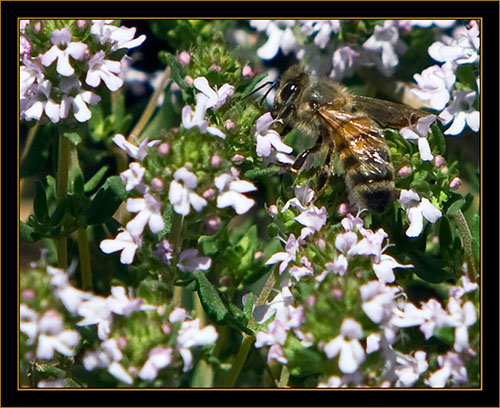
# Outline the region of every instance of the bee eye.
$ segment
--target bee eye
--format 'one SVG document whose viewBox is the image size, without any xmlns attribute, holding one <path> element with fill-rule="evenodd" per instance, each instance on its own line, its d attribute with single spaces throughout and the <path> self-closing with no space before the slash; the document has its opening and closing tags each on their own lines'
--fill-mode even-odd
<svg viewBox="0 0 500 408">
<path fill-rule="evenodd" d="M 282 100 L 286 101 L 294 94 L 296 94 L 299 90 L 299 85 L 294 83 L 288 83 L 283 89 L 280 94 Z"/>
</svg>

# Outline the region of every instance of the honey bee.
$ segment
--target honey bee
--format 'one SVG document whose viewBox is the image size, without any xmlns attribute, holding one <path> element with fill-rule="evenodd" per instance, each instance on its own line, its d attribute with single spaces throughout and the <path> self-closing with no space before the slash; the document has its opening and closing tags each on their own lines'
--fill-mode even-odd
<svg viewBox="0 0 500 408">
<path fill-rule="evenodd" d="M 317 138 L 314 146 L 298 155 L 291 167 L 295 171 L 299 171 L 311 153 L 326 152 L 326 157 L 318 181 L 319 188 L 325 185 L 332 171 L 333 164 L 332 155 L 337 152 L 344 170 L 344 178 L 350 201 L 360 209 L 365 208 L 375 213 L 382 213 L 386 211 L 397 196 L 394 180 L 394 170 L 390 156 L 390 152 L 382 132 L 382 128 L 401 128 L 415 123 L 419 118 L 430 115 L 429 113 L 392 102 L 355 95 L 344 86 L 327 77 L 319 77 L 296 64 L 285 71 L 280 80 L 274 101 L 272 115 L 275 119 L 279 119 L 288 127 L 295 127 L 305 136 Z"/>
</svg>

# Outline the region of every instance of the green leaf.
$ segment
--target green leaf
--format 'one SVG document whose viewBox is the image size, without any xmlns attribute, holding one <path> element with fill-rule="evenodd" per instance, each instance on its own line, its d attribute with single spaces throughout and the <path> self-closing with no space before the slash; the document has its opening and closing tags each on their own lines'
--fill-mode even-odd
<svg viewBox="0 0 500 408">
<path fill-rule="evenodd" d="M 65 137 L 75 146 L 76 146 L 81 143 L 81 137 L 78 133 L 74 132 L 67 132 L 63 133 L 64 138 Z"/>
<path fill-rule="evenodd" d="M 40 181 L 36 181 L 35 186 L 35 191 L 33 204 L 33 208 L 34 214 L 40 223 L 46 223 L 49 219 L 49 215 L 47 202 L 47 198 L 45 189 L 43 185 Z"/>
<path fill-rule="evenodd" d="M 160 60 L 171 68 L 171 76 L 174 81 L 182 88 L 186 87 L 183 70 L 181 65 L 177 58 L 173 54 L 163 51 L 158 54 Z"/>
<path fill-rule="evenodd" d="M 78 166 L 76 166 L 72 168 L 73 193 L 76 195 L 83 195 L 84 191 L 84 177 L 81 168 Z"/>
<path fill-rule="evenodd" d="M 244 174 L 244 178 L 249 179 L 251 180 L 269 176 L 273 174 L 277 173 L 282 169 L 279 167 L 274 166 L 270 167 L 267 167 L 263 168 L 257 167 L 247 171 Z"/>
<path fill-rule="evenodd" d="M 250 318 L 252 314 L 254 303 L 254 296 L 253 292 L 249 292 L 244 305 L 243 311 L 243 315 L 247 322 Z"/>
<path fill-rule="evenodd" d="M 463 198 L 459 198 L 459 199 L 452 203 L 449 207 L 446 213 L 448 217 L 454 217 L 458 212 L 463 207 L 466 202 L 467 201 Z"/>
<path fill-rule="evenodd" d="M 444 155 L 446 151 L 446 143 L 445 138 L 439 127 L 436 122 L 431 126 L 431 131 L 432 137 L 435 143 L 438 148 L 440 155 Z"/>
<path fill-rule="evenodd" d="M 36 232 L 34 228 L 27 224 L 22 221 L 19 221 L 20 240 L 25 242 L 32 243 L 40 239 L 40 235 Z"/>
<path fill-rule="evenodd" d="M 109 166 L 105 165 L 107 166 L 104 166 L 100 169 L 85 183 L 84 187 L 84 191 L 85 193 L 89 193 L 96 189 L 98 185 L 99 185 L 109 168 Z"/>
<path fill-rule="evenodd" d="M 447 217 L 442 217 L 440 222 L 439 237 L 439 241 L 440 249 L 443 254 L 449 252 L 449 250 L 452 246 L 452 242 L 453 238 L 451 229 L 450 224 Z"/>
<path fill-rule="evenodd" d="M 85 212 L 85 217 L 87 220 L 88 225 L 96 224 L 100 224 L 113 215 L 120 205 L 127 197 L 127 193 L 123 184 L 119 176 L 111 176 L 106 182 L 102 188 L 98 190 L 95 196 L 90 203 Z"/>
<path fill-rule="evenodd" d="M 197 271 L 193 273 L 196 283 L 196 287 L 202 306 L 209 317 L 217 324 L 226 324 L 241 330 L 250 335 L 252 335 L 253 331 L 246 327 L 242 322 L 235 318 L 231 312 L 228 309 L 222 300 L 217 290 L 210 282 L 203 271 Z"/>
<path fill-rule="evenodd" d="M 196 287 L 202 306 L 209 317 L 217 324 L 225 324 L 230 320 L 231 314 L 223 302 L 217 290 L 210 282 L 203 271 L 194 271 L 194 276 L 196 283 Z"/>
<path fill-rule="evenodd" d="M 444 266 L 440 258 L 428 255 L 424 252 L 416 249 L 414 249 L 409 252 L 411 262 L 414 266 L 414 272 L 422 279 L 431 283 L 440 283 L 452 277 L 452 273 Z"/>
<path fill-rule="evenodd" d="M 480 220 L 480 215 L 478 214 L 473 214 L 472 219 L 471 226 L 470 226 L 472 238 L 472 247 L 475 258 L 478 260 L 480 259 L 480 227 L 481 229 Z"/>
</svg>

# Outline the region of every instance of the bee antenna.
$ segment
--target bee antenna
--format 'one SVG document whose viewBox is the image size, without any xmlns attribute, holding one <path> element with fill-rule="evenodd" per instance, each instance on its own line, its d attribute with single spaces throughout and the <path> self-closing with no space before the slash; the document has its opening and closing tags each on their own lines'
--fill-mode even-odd
<svg viewBox="0 0 500 408">
<path fill-rule="evenodd" d="M 271 84 L 273 84 L 274 87 L 274 81 L 268 81 L 266 82 L 249 93 L 250 94 L 245 95 L 242 99 L 247 99 L 245 98 L 249 97 L 257 92 L 263 88 Z"/>
<path fill-rule="evenodd" d="M 277 87 L 278 83 L 278 81 L 276 80 L 267 82 L 272 84 L 266 92 L 262 98 L 260 102 L 260 104 L 264 104 L 263 103 L 266 99 L 268 95 L 273 89 Z"/>
</svg>

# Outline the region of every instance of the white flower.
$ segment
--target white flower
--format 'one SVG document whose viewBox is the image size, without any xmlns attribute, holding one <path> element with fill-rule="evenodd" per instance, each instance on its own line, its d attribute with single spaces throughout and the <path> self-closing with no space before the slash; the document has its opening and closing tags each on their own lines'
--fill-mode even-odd
<svg viewBox="0 0 500 408">
<path fill-rule="evenodd" d="M 270 112 L 268 112 L 258 118 L 256 122 L 256 128 L 255 137 L 257 142 L 256 147 L 257 157 L 269 157 L 274 150 L 280 153 L 290 154 L 293 150 L 291 147 L 283 143 L 279 134 L 275 130 L 271 130 L 269 126 L 278 121 L 273 119 Z"/>
<path fill-rule="evenodd" d="M 59 86 L 63 94 L 60 106 L 60 118 L 67 118 L 71 107 L 75 118 L 78 122 L 87 122 L 91 117 L 91 112 L 87 106 L 87 104 L 94 106 L 101 100 L 101 97 L 89 91 L 82 90 L 80 81 L 75 76 L 71 76 L 60 81 Z"/>
<path fill-rule="evenodd" d="M 51 360 L 54 356 L 54 352 L 56 351 L 66 356 L 73 356 L 74 354 L 73 348 L 77 345 L 80 339 L 79 333 L 75 330 L 63 330 L 63 319 L 58 312 L 54 310 L 48 310 L 43 314 L 38 323 L 38 332 L 39 330 L 38 342 L 36 354 L 37 358 Z"/>
<path fill-rule="evenodd" d="M 128 316 L 134 311 L 138 311 L 155 310 L 157 307 L 150 305 L 143 305 L 143 299 L 138 298 L 134 299 L 130 299 L 125 292 L 125 288 L 121 286 L 112 286 L 111 289 L 111 295 L 107 299 L 107 304 L 112 313 L 120 315 Z"/>
<path fill-rule="evenodd" d="M 123 80 L 115 74 L 119 74 L 121 70 L 121 65 L 119 61 L 114 61 L 105 59 L 105 53 L 101 50 L 96 53 L 88 62 L 89 69 L 85 80 L 86 84 L 94 88 L 98 86 L 102 80 L 110 91 L 115 91 L 123 85 Z"/>
<path fill-rule="evenodd" d="M 412 387 L 419 378 L 421 374 L 427 370 L 428 366 L 426 359 L 426 352 L 419 350 L 414 353 L 414 358 L 410 355 L 404 355 L 400 353 L 397 353 L 396 362 L 396 367 L 395 372 L 398 377 L 396 384 L 396 387 Z"/>
<path fill-rule="evenodd" d="M 167 366 L 171 363 L 172 359 L 172 355 L 173 349 L 169 347 L 155 347 L 149 352 L 148 359 L 144 364 L 142 368 L 139 373 L 139 378 L 146 380 L 153 381 L 157 377 L 159 370 Z"/>
<path fill-rule="evenodd" d="M 120 363 L 123 357 L 123 355 L 119 347 L 116 339 L 110 339 L 103 342 L 97 351 L 86 351 L 83 358 L 83 365 L 87 371 L 91 371 L 97 368 L 106 368 L 109 373 L 120 381 L 130 385 L 133 383 L 133 378 L 128 372 Z"/>
<path fill-rule="evenodd" d="M 208 270 L 211 265 L 211 259 L 208 257 L 198 256 L 198 249 L 188 249 L 181 252 L 177 266 L 182 272 L 187 272 L 191 273 L 197 270 Z"/>
<path fill-rule="evenodd" d="M 197 94 L 203 97 L 196 97 L 197 102 L 194 113 L 192 110 L 191 106 L 187 105 L 182 109 L 181 115 L 182 119 L 182 123 L 185 129 L 190 129 L 197 126 L 202 134 L 207 133 L 212 134 L 221 138 L 225 140 L 225 134 L 217 128 L 208 126 L 208 121 L 204 118 L 207 108 L 207 103 L 208 99 L 202 94 Z"/>
<path fill-rule="evenodd" d="M 130 49 L 138 46 L 144 42 L 147 36 L 142 35 L 134 39 L 136 28 L 128 28 L 123 26 L 119 27 L 110 24 L 114 20 L 92 20 L 91 32 L 99 41 L 101 45 L 108 43 L 112 43 L 112 51 L 124 48 Z"/>
<path fill-rule="evenodd" d="M 126 228 L 133 236 L 137 237 L 141 235 L 147 223 L 152 233 L 159 233 L 165 226 L 162 214 L 161 213 L 161 202 L 151 194 L 145 193 L 143 198 L 129 198 L 127 201 L 127 211 L 134 213 L 138 213 L 135 218 L 127 223 Z"/>
<path fill-rule="evenodd" d="M 412 92 L 415 96 L 423 101 L 429 101 L 431 107 L 436 110 L 442 110 L 448 102 L 450 98 L 450 91 L 455 83 L 456 77 L 452 69 L 449 65 L 445 64 L 441 66 L 434 65 L 425 69 L 421 74 L 415 74 L 414 78 L 418 85 L 418 89 L 413 89 Z"/>
<path fill-rule="evenodd" d="M 309 187 L 307 183 L 301 186 L 295 186 L 294 191 L 295 197 L 287 201 L 284 206 L 281 212 L 285 212 L 290 206 L 294 206 L 298 208 L 302 211 L 306 210 L 308 205 L 313 202 L 315 195 L 315 191 Z"/>
<path fill-rule="evenodd" d="M 197 176 L 184 167 L 177 170 L 174 174 L 174 180 L 171 182 L 169 190 L 169 199 L 173 206 L 176 213 L 185 216 L 189 214 L 191 206 L 199 213 L 207 204 L 206 200 L 194 192 L 194 190 L 197 186 Z"/>
<path fill-rule="evenodd" d="M 47 266 L 47 273 L 52 276 L 51 281 L 54 291 L 68 311 L 73 314 L 76 314 L 81 304 L 93 296 L 89 293 L 77 289 L 70 284 L 68 275 L 64 270 L 50 266 Z"/>
<path fill-rule="evenodd" d="M 116 134 L 112 139 L 115 144 L 123 150 L 131 157 L 134 159 L 141 161 L 146 157 L 147 153 L 147 147 L 152 147 L 162 142 L 159 140 L 152 140 L 150 143 L 146 137 L 137 147 L 135 144 L 128 142 L 122 134 Z"/>
<path fill-rule="evenodd" d="M 176 341 L 176 346 L 184 362 L 183 372 L 186 372 L 190 370 L 192 366 L 192 361 L 193 357 L 190 348 L 197 346 L 212 344 L 217 340 L 218 336 L 214 326 L 207 326 L 200 330 L 200 319 L 198 318 L 190 321 L 185 321 L 181 324 Z"/>
<path fill-rule="evenodd" d="M 332 32 L 336 33 L 340 32 L 341 28 L 341 20 L 299 20 L 300 24 L 302 25 L 301 32 L 309 36 L 310 36 L 316 33 L 314 40 L 314 44 L 323 50 L 329 42 Z"/>
<path fill-rule="evenodd" d="M 429 339 L 433 334 L 436 328 L 444 327 L 448 325 L 448 315 L 439 302 L 435 299 L 431 299 L 424 304 L 423 304 L 421 309 L 417 308 L 413 303 L 405 303 L 403 309 L 397 308 L 393 308 L 393 315 L 391 319 L 391 324 L 397 327 L 406 327 L 419 326 L 426 339 Z"/>
<path fill-rule="evenodd" d="M 140 163 L 136 162 L 129 163 L 129 169 L 124 171 L 120 175 L 123 184 L 125 184 L 126 191 L 130 191 L 136 189 L 140 192 L 145 192 L 145 186 L 142 180 L 146 170 Z"/>
<path fill-rule="evenodd" d="M 348 46 L 344 46 L 335 50 L 333 54 L 332 61 L 332 66 L 333 68 L 329 76 L 337 81 L 340 81 L 344 78 L 352 76 L 357 65 L 357 60 L 361 53 Z"/>
<path fill-rule="evenodd" d="M 140 237 L 136 237 L 127 230 L 123 230 L 112 240 L 108 239 L 101 241 L 100 245 L 100 249 L 105 253 L 109 254 L 117 251 L 121 251 L 120 263 L 124 264 L 132 264 L 137 248 L 141 245 L 141 241 Z"/>
<path fill-rule="evenodd" d="M 234 91 L 234 86 L 226 83 L 219 89 L 212 89 L 209 84 L 207 79 L 204 77 L 198 77 L 194 79 L 193 84 L 205 97 L 205 107 L 215 110 L 224 104 L 225 104 L 228 98 Z M 197 101 L 201 97 L 197 95 Z"/>
<path fill-rule="evenodd" d="M 407 127 L 401 129 L 400 132 L 403 137 L 407 140 L 417 140 L 420 156 L 423 161 L 429 161 L 433 159 L 429 143 L 428 144 L 427 136 L 431 131 L 430 127 L 436 119 L 436 115 L 430 115 L 420 118 L 417 122 L 415 126 L 411 124 Z"/>
<path fill-rule="evenodd" d="M 424 198 L 421 199 L 417 193 L 413 190 L 402 190 L 398 200 L 406 211 L 410 224 L 409 228 L 407 229 L 406 234 L 409 237 L 415 237 L 419 236 L 423 228 L 423 218 L 427 219 L 430 223 L 435 223 L 442 215 L 441 211 L 434 206 L 428 199 Z"/>
<path fill-rule="evenodd" d="M 466 369 L 461 359 L 456 353 L 449 352 L 445 355 L 437 356 L 438 363 L 441 368 L 432 374 L 428 379 L 424 380 L 426 384 L 434 388 L 444 388 L 450 377 L 453 383 L 459 385 L 467 382 L 468 378 Z"/>
<path fill-rule="evenodd" d="M 406 50 L 407 47 L 403 41 L 399 39 L 399 32 L 396 24 L 394 20 L 386 20 L 383 25 L 379 25 L 375 26 L 373 35 L 362 45 L 364 49 L 376 55 L 375 64 L 384 75 L 391 75 L 394 69 L 397 65 L 399 61 L 398 54 L 403 54 Z"/>
<path fill-rule="evenodd" d="M 30 345 L 34 343 L 37 337 L 38 331 L 38 313 L 29 307 L 25 304 L 21 304 L 19 317 L 20 323 L 20 331 L 27 335 L 28 339 L 26 344 Z"/>
<path fill-rule="evenodd" d="M 453 33 L 453 39 L 447 36 L 443 36 L 442 41 L 436 41 L 428 49 L 429 54 L 434 60 L 450 64 L 455 70 L 457 65 L 468 64 L 472 64 L 479 61 L 479 57 L 478 53 L 480 45 L 479 29 L 477 24 L 473 21 L 469 30 L 464 26 L 460 26 L 455 29 Z"/>
<path fill-rule="evenodd" d="M 440 113 L 439 118 L 443 120 L 443 124 L 447 124 L 453 121 L 451 126 L 443 133 L 447 135 L 457 135 L 461 133 L 466 124 L 475 132 L 479 132 L 480 122 L 480 113 L 475 109 L 474 104 L 477 98 L 477 95 L 475 91 L 469 92 L 454 90 L 453 93 L 453 101 Z"/>
<path fill-rule="evenodd" d="M 260 47 L 257 51 L 257 56 L 262 59 L 269 60 L 275 57 L 281 48 L 284 55 L 287 55 L 296 49 L 296 40 L 291 28 L 295 25 L 296 21 L 294 20 L 250 20 L 250 26 L 260 31 L 265 31 L 268 38 L 265 44 Z"/>
<path fill-rule="evenodd" d="M 287 320 L 288 312 L 288 306 L 292 306 L 294 301 L 293 296 L 289 288 L 285 286 L 273 299 L 273 300 L 265 303 L 264 305 L 258 306 L 254 309 L 253 315 L 255 320 L 259 325 L 267 321 L 272 317 L 275 316 L 275 320 L 279 320 L 283 322 Z"/>
<path fill-rule="evenodd" d="M 308 228 L 312 231 L 315 232 L 319 231 L 325 224 L 328 216 L 327 210 L 324 206 L 320 209 L 313 205 L 310 205 L 308 208 L 296 217 L 293 219 Z M 301 232 L 301 237 L 303 234 Z"/>
<path fill-rule="evenodd" d="M 81 326 L 92 325 L 96 324 L 99 339 L 103 340 L 107 339 L 111 331 L 112 317 L 112 313 L 106 298 L 96 295 L 81 304 L 76 313 L 84 318 L 76 325 Z"/>
<path fill-rule="evenodd" d="M 250 210 L 255 203 L 255 200 L 249 198 L 242 194 L 245 193 L 258 190 L 253 183 L 238 178 L 236 171 L 232 169 L 232 172 L 227 172 L 215 177 L 214 182 L 215 185 L 219 191 L 217 198 L 217 208 L 225 208 L 231 205 L 238 215 L 244 214 Z"/>
<path fill-rule="evenodd" d="M 51 35 L 51 41 L 53 45 L 46 53 L 41 56 L 41 63 L 46 67 L 50 66 L 57 59 L 57 64 L 56 71 L 61 75 L 67 77 L 73 75 L 75 71 L 68 60 L 70 56 L 77 60 L 81 60 L 84 58 L 87 51 L 87 45 L 80 42 L 71 42 L 71 34 L 68 28 L 61 28 L 63 29 L 53 31 Z"/>
<path fill-rule="evenodd" d="M 61 106 L 51 98 L 52 83 L 48 80 L 44 80 L 39 84 L 34 84 L 21 100 L 20 113 L 21 119 L 24 119 L 28 121 L 34 119 L 39 120 L 44 112 L 51 122 L 56 123 L 61 119 Z"/>
<path fill-rule="evenodd" d="M 365 313 L 374 323 L 379 324 L 392 316 L 392 310 L 394 303 L 394 297 L 401 291 L 397 287 L 385 285 L 383 282 L 377 281 L 372 281 L 360 287 L 360 291 L 362 302 L 362 309 Z"/>
<path fill-rule="evenodd" d="M 298 249 L 298 243 L 294 235 L 295 234 L 290 234 L 285 246 L 285 252 L 278 252 L 272 255 L 269 259 L 265 264 L 265 266 L 275 264 L 280 262 L 279 273 L 282 274 L 287 267 L 290 262 L 295 260 Z"/>
<path fill-rule="evenodd" d="M 463 306 L 459 303 L 461 302 L 454 297 L 450 298 L 447 306 L 447 310 L 449 314 L 448 319 L 448 325 L 455 327 L 455 333 L 454 350 L 458 352 L 466 351 L 469 347 L 468 327 L 473 325 L 477 322 L 476 311 L 474 305 L 471 301 L 466 302 Z"/>
<path fill-rule="evenodd" d="M 362 362 L 365 360 L 365 352 L 359 341 L 362 336 L 362 328 L 360 324 L 351 318 L 347 318 L 342 322 L 341 329 L 341 334 L 330 341 L 323 346 L 323 350 L 328 358 L 331 359 L 339 355 L 339 360 L 338 362 L 339 368 L 343 373 L 350 374 L 354 373 Z"/>
<path fill-rule="evenodd" d="M 307 257 L 301 257 L 301 262 L 303 266 L 293 266 L 290 270 L 290 275 L 297 281 L 299 281 L 302 277 L 307 276 L 312 276 L 314 275 L 314 271 L 310 262 Z"/>
<path fill-rule="evenodd" d="M 385 283 L 389 283 L 394 282 L 395 278 L 393 268 L 413 268 L 413 265 L 409 264 L 407 265 L 399 264 L 394 258 L 390 256 L 385 254 L 381 254 L 379 260 L 372 264 L 373 269 L 377 277 L 381 282 Z"/>
</svg>

